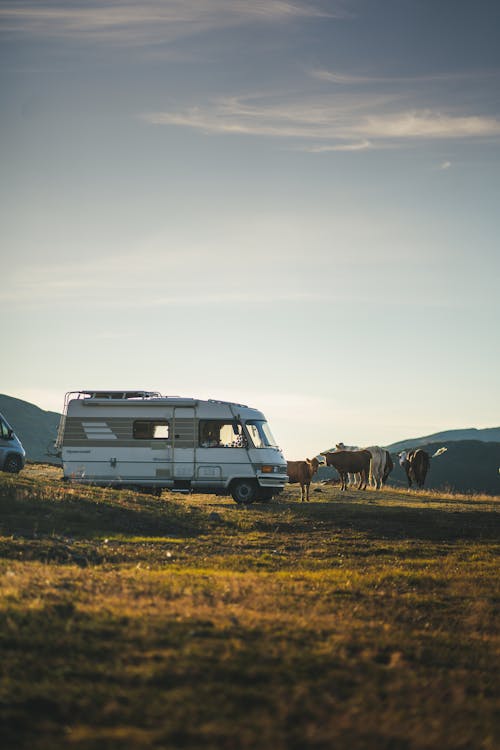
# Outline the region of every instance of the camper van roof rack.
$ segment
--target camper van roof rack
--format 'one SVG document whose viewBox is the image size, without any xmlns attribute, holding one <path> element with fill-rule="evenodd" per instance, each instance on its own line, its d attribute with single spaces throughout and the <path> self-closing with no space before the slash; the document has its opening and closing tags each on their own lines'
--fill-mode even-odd
<svg viewBox="0 0 500 750">
<path fill-rule="evenodd" d="M 159 392 L 137 391 L 104 391 L 85 390 L 77 392 L 77 393 L 85 398 L 98 399 L 127 400 L 136 399 L 145 400 L 143 399 L 161 398 L 162 396 Z"/>
<path fill-rule="evenodd" d="M 243 408 L 249 408 L 247 405 L 243 404 L 236 403 L 234 402 L 215 399 L 208 399 L 209 404 L 210 403 L 228 405 L 235 406 Z"/>
</svg>

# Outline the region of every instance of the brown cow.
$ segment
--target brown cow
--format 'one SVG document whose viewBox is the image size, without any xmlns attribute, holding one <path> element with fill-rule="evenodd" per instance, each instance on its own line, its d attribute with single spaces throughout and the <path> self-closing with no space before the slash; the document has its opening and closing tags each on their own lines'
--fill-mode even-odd
<svg viewBox="0 0 500 750">
<path fill-rule="evenodd" d="M 287 461 L 287 471 L 289 483 L 300 483 L 301 489 L 301 501 L 304 502 L 304 500 L 309 501 L 309 494 L 310 484 L 313 476 L 316 472 L 320 464 L 317 458 L 316 458 L 299 461 Z"/>
<path fill-rule="evenodd" d="M 344 451 L 326 452 L 319 454 L 325 457 L 327 466 L 333 466 L 339 473 L 341 480 L 341 490 L 347 490 L 348 473 L 360 473 L 360 480 L 357 489 L 366 489 L 370 470 L 370 464 L 372 457 L 369 451 L 365 450 L 357 451 Z"/>
</svg>

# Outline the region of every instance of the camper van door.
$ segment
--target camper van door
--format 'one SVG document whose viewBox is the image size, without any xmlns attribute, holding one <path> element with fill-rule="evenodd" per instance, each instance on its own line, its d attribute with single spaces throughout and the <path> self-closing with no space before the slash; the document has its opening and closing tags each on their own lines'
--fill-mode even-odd
<svg viewBox="0 0 500 750">
<path fill-rule="evenodd" d="M 192 407 L 174 407 L 173 456 L 173 475 L 174 479 L 183 480 L 191 480 L 194 476 L 195 445 L 196 431 L 195 409 Z"/>
</svg>

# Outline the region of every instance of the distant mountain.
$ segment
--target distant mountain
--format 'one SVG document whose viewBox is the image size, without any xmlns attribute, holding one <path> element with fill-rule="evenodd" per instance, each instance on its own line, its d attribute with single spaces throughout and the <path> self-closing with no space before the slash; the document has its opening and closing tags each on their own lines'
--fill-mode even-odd
<svg viewBox="0 0 500 750">
<path fill-rule="evenodd" d="M 0 394 L 0 411 L 21 441 L 26 452 L 27 460 L 45 462 L 49 461 L 59 463 L 58 459 L 48 454 L 48 450 L 52 450 L 56 437 L 60 416 L 57 412 L 45 411 L 28 402 L 5 395 Z"/>
<path fill-rule="evenodd" d="M 486 442 L 500 442 L 500 427 L 493 427 L 481 429 L 472 428 L 449 430 L 418 438 L 412 438 L 397 442 L 385 447 L 391 452 L 398 452 L 406 448 L 420 447 L 435 442 L 463 441 L 468 440 Z"/>
</svg>

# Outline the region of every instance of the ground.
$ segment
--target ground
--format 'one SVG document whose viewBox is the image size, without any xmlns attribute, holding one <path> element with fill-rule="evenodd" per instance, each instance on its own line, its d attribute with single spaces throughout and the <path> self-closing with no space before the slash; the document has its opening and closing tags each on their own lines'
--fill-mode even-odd
<svg viewBox="0 0 500 750">
<path fill-rule="evenodd" d="M 65 484 L 57 467 L 30 464 L 18 477 L 0 473 L 0 647 L 1 651 L 0 718 L 3 747 L 36 750 L 142 748 L 297 750 L 301 749 L 398 750 L 492 750 L 499 745 L 498 707 L 499 498 L 390 490 L 341 493 L 337 487 L 313 484 L 310 503 L 300 503 L 300 489 L 290 485 L 277 502 L 240 507 L 229 498 L 164 493 L 162 498 Z"/>
</svg>

